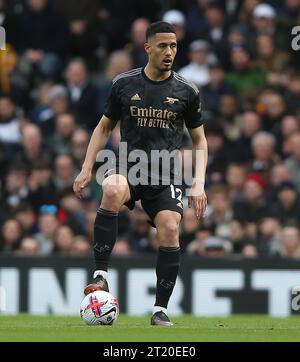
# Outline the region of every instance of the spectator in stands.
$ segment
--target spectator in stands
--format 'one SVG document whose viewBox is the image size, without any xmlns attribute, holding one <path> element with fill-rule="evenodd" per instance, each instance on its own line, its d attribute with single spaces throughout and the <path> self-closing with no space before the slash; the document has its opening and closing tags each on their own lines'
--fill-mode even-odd
<svg viewBox="0 0 300 362">
<path fill-rule="evenodd" d="M 291 181 L 284 181 L 280 184 L 279 184 L 275 190 L 277 194 L 277 199 L 271 206 L 272 213 L 285 225 L 299 222 L 300 218 L 300 199 L 295 186 Z"/>
<path fill-rule="evenodd" d="M 1 230 L 0 237 L 0 252 L 8 255 L 13 253 L 19 246 L 23 233 L 22 227 L 20 223 L 15 219 L 14 218 L 10 218 L 5 221 L 2 226 L 0 230 Z"/>
<path fill-rule="evenodd" d="M 55 132 L 52 137 L 49 138 L 49 145 L 52 149 L 56 155 L 64 153 L 71 153 L 71 139 L 74 132 L 76 128 L 76 121 L 74 115 L 70 113 L 64 113 L 57 116 L 56 121 L 56 128 Z"/>
<path fill-rule="evenodd" d="M 272 82 L 272 77 L 276 77 L 278 73 L 282 72 L 286 67 L 288 63 L 288 54 L 276 48 L 275 39 L 270 34 L 262 33 L 257 36 L 256 41 L 256 65 L 261 69 L 265 70 L 268 74 L 268 80 Z"/>
<path fill-rule="evenodd" d="M 281 124 L 281 132 L 284 138 L 287 138 L 293 134 L 299 132 L 300 128 L 300 121 L 298 117 L 294 115 L 285 115 L 287 116 L 283 117 Z"/>
<path fill-rule="evenodd" d="M 1 170 L 0 173 L 0 177 L 4 175 L 4 167 L 1 167 L 2 165 L 5 166 L 6 162 L 7 162 L 5 152 L 6 154 L 5 150 L 6 152 L 5 148 L 6 148 L 3 142 L 0 141 L 0 170 Z"/>
<path fill-rule="evenodd" d="M 106 74 L 106 79 L 110 84 L 111 80 L 120 74 L 128 71 L 132 69 L 134 66 L 132 58 L 129 52 L 124 50 L 119 50 L 111 53 L 108 58 L 105 74 Z"/>
<path fill-rule="evenodd" d="M 16 165 L 11 165 L 7 174 L 6 179 L 4 191 L 4 197 L 6 205 L 10 209 L 15 207 L 24 201 L 28 200 L 29 191 L 27 183 L 27 171 L 25 167 L 21 164 L 14 164 Z"/>
<path fill-rule="evenodd" d="M 15 255 L 19 256 L 26 257 L 40 256 L 40 251 L 38 241 L 33 237 L 24 237 L 21 242 L 19 247 L 17 251 L 16 249 Z"/>
<path fill-rule="evenodd" d="M 239 135 L 239 125 L 236 125 L 235 119 L 238 113 L 239 109 L 237 100 L 234 94 L 230 93 L 224 93 L 220 98 L 219 104 L 218 107 L 218 112 L 222 119 L 225 123 L 232 123 L 232 127 L 234 128 L 238 128 L 236 132 L 238 136 Z M 228 129 L 227 131 L 228 135 L 229 135 L 230 139 L 234 139 L 235 134 L 232 130 L 232 136 Z"/>
<path fill-rule="evenodd" d="M 270 5 L 266 3 L 261 3 L 256 6 L 253 11 L 252 24 L 254 31 L 251 32 L 251 37 L 250 41 L 253 46 L 253 50 L 255 46 L 255 41 L 257 37 L 261 34 L 267 34 L 273 37 L 280 48 L 283 48 L 285 45 L 286 36 L 277 25 L 277 17 L 276 10 Z"/>
<path fill-rule="evenodd" d="M 134 252 L 149 252 L 153 251 L 149 241 L 150 233 L 150 226 L 148 222 L 149 217 L 141 208 L 137 207 L 130 213 L 131 225 L 131 229 L 128 238 L 132 247 Z"/>
<path fill-rule="evenodd" d="M 129 52 L 124 50 L 119 50 L 111 53 L 108 58 L 106 67 L 105 72 L 105 78 L 100 83 L 99 88 L 98 107 L 99 119 L 103 114 L 105 110 L 105 106 L 111 85 L 111 80 L 121 73 L 131 70 L 134 66 L 132 59 Z"/>
<path fill-rule="evenodd" d="M 100 23 L 103 24 L 103 32 L 105 45 L 109 52 L 123 48 L 128 38 L 133 23 L 136 19 L 143 18 L 151 19 L 152 22 L 158 19 L 161 8 L 161 2 L 158 0 L 146 1 L 142 2 L 139 0 L 128 0 L 125 2 L 118 0 L 101 0 L 101 8 L 98 14 Z"/>
<path fill-rule="evenodd" d="M 52 154 L 50 150 L 46 146 L 43 142 L 43 138 L 40 129 L 35 124 L 27 123 L 22 129 L 22 149 L 16 154 L 15 159 L 19 162 L 24 164 L 30 170 L 35 162 L 42 160 L 52 160 Z"/>
<path fill-rule="evenodd" d="M 281 25 L 283 25 L 287 31 L 291 29 L 289 27 L 297 25 L 299 20 L 299 5 L 300 5 L 298 0 L 286 0 L 281 2 L 280 1 L 278 13 Z"/>
<path fill-rule="evenodd" d="M 235 24 L 231 26 L 228 32 L 227 38 L 227 42 L 230 48 L 234 46 L 235 45 L 242 45 L 246 46 L 247 45 L 249 32 L 247 25 L 245 23 L 241 23 L 239 24 Z"/>
<path fill-rule="evenodd" d="M 35 238 L 38 242 L 41 255 L 50 255 L 54 248 L 54 241 L 55 233 L 59 225 L 59 222 L 56 216 L 57 208 L 53 205 L 43 205 L 40 210 L 40 214 L 38 220 L 39 233 L 35 234 Z"/>
<path fill-rule="evenodd" d="M 287 105 L 287 108 L 289 111 L 299 115 L 300 111 L 300 76 L 299 72 L 291 72 L 290 73 L 288 77 L 288 81 L 284 84 L 286 88 L 284 92 L 284 97 L 286 101 Z"/>
<path fill-rule="evenodd" d="M 271 88 L 267 88 L 260 94 L 259 101 L 263 106 L 265 108 L 262 117 L 263 122 L 265 130 L 273 132 L 277 130 L 283 118 L 286 114 L 286 102 L 282 94 L 275 90 Z"/>
<path fill-rule="evenodd" d="M 4 196 L 2 180 L 2 176 L 0 171 L 0 225 L 2 225 L 7 216 L 6 215 L 7 210 L 6 212 L 5 208 L 6 210 Z M 2 163 L 1 160 L 1 144 L 0 146 L 0 168 Z M 3 175 L 4 173 L 4 168 L 3 166 L 2 173 Z"/>
<path fill-rule="evenodd" d="M 76 257 L 89 257 L 91 256 L 91 252 L 92 250 L 91 245 L 86 237 L 81 235 L 79 235 L 75 237 L 71 247 L 70 254 L 71 256 Z"/>
<path fill-rule="evenodd" d="M 287 104 L 283 96 L 280 92 L 271 89 L 267 89 L 263 91 L 260 97 L 262 102 L 265 106 L 265 111 L 263 115 L 263 119 L 264 129 L 268 131 L 276 132 L 276 129 L 278 129 L 283 118 L 286 114 L 287 108 Z"/>
<path fill-rule="evenodd" d="M 271 169 L 275 164 L 280 162 L 280 158 L 275 152 L 276 140 L 274 136 L 270 133 L 261 131 L 253 136 L 251 145 L 253 154 L 252 169 L 255 171 L 264 172 L 266 176 Z"/>
<path fill-rule="evenodd" d="M 215 258 L 222 258 L 229 254 L 231 251 L 231 243 L 227 240 L 222 239 L 222 238 L 215 237 L 211 237 L 204 240 L 203 255 L 204 257 Z"/>
<path fill-rule="evenodd" d="M 125 238 L 119 238 L 117 240 L 112 253 L 113 256 L 122 257 L 129 257 L 133 255 L 133 251 L 131 248 L 129 241 Z"/>
<path fill-rule="evenodd" d="M 251 258 L 251 259 L 259 257 L 257 249 L 254 244 L 245 244 L 242 250 L 242 255 L 243 257 L 248 259 Z"/>
<path fill-rule="evenodd" d="M 76 165 L 79 169 L 83 163 L 90 137 L 89 133 L 84 129 L 82 128 L 77 128 L 73 133 L 71 137 L 71 152 L 76 162 Z"/>
<path fill-rule="evenodd" d="M 266 190 L 266 182 L 262 175 L 258 173 L 250 173 L 246 178 L 244 185 L 244 198 L 241 200 L 234 200 L 233 205 L 234 218 L 241 221 L 246 221 L 251 223 L 255 223 L 266 215 L 267 211 L 267 205 L 265 199 L 264 191 Z"/>
<path fill-rule="evenodd" d="M 93 241 L 94 236 L 94 224 L 96 216 L 96 210 L 94 211 L 90 211 L 85 213 L 85 227 L 86 233 L 88 240 Z"/>
<path fill-rule="evenodd" d="M 31 67 L 32 72 L 38 71 L 44 77 L 55 77 L 62 68 L 62 62 L 68 46 L 68 32 L 67 23 L 65 17 L 54 8 L 49 0 L 26 0 L 26 5 L 23 12 L 19 14 L 16 20 L 17 32 L 17 39 L 14 45 L 23 57 L 23 61 L 26 65 Z"/>
<path fill-rule="evenodd" d="M 0 142 L 7 144 L 19 144 L 21 140 L 21 129 L 20 131 L 21 120 L 17 113 L 17 108 L 15 103 L 11 97 L 7 96 L 1 96 L 0 99 Z"/>
<path fill-rule="evenodd" d="M 76 171 L 74 162 L 73 157 L 67 154 L 61 154 L 56 157 L 55 162 L 55 169 L 53 181 L 57 190 L 61 190 L 72 186 Z"/>
<path fill-rule="evenodd" d="M 274 165 L 271 170 L 270 183 L 273 188 L 279 187 L 283 182 L 292 180 L 292 177 L 289 168 L 284 163 L 280 163 L 275 165 Z"/>
<path fill-rule="evenodd" d="M 66 79 L 70 105 L 70 109 L 74 114 L 79 123 L 92 131 L 99 122 L 99 116 L 97 108 L 98 92 L 98 88 L 90 82 L 87 66 L 82 59 L 73 59 L 68 65 L 65 72 L 65 77 Z"/>
<path fill-rule="evenodd" d="M 46 80 L 48 81 L 41 82 L 35 90 L 34 88 L 33 95 L 33 100 L 34 104 L 33 104 L 30 115 L 31 120 L 38 125 L 39 125 L 46 121 L 53 116 L 53 113 L 50 108 L 49 94 L 50 90 L 53 86 L 53 82 L 50 80 Z"/>
<path fill-rule="evenodd" d="M 292 180 L 297 189 L 298 193 L 300 193 L 300 134 L 299 132 L 290 136 L 288 140 L 291 153 L 290 157 L 288 157 L 285 161 L 285 163 L 289 170 L 292 176 Z"/>
<path fill-rule="evenodd" d="M 235 199 L 236 200 L 240 199 L 242 197 L 242 193 L 243 187 L 247 172 L 245 166 L 242 165 L 237 163 L 230 163 L 226 171 L 226 180 L 228 191 L 228 195 L 231 201 Z"/>
<path fill-rule="evenodd" d="M 239 12 L 238 19 L 240 23 L 248 23 L 252 18 L 253 12 L 256 7 L 261 1 L 262 0 L 246 0 L 242 1 L 241 7 Z"/>
<path fill-rule="evenodd" d="M 144 18 L 137 18 L 132 24 L 130 33 L 131 35 L 131 42 L 125 46 L 125 50 L 128 51 L 131 58 L 133 62 L 133 68 L 137 68 L 145 66 L 147 62 L 147 55 L 144 49 L 144 44 L 146 41 L 145 35 L 148 27 L 150 23 L 148 19 Z"/>
<path fill-rule="evenodd" d="M 233 219 L 229 224 L 229 231 L 228 238 L 232 244 L 233 249 L 232 252 L 236 254 L 241 254 L 243 251 L 244 247 L 248 244 L 249 244 L 249 240 L 246 233 L 245 224 L 239 220 Z"/>
<path fill-rule="evenodd" d="M 214 61 L 209 63 L 209 83 L 202 87 L 202 97 L 204 109 L 217 115 L 221 96 L 228 94 L 234 94 L 234 87 L 226 82 L 224 80 L 224 70 L 222 66 L 218 61 Z"/>
<path fill-rule="evenodd" d="M 204 248 L 204 243 L 206 239 L 208 239 L 213 236 L 213 231 L 211 228 L 203 227 L 205 226 L 201 226 L 196 230 L 195 234 L 195 238 L 192 242 L 191 241 L 187 247 L 186 251 L 188 255 L 191 255 L 204 256 L 205 251 Z"/>
<path fill-rule="evenodd" d="M 12 209 L 12 214 L 17 221 L 19 221 L 22 226 L 22 229 L 24 233 L 24 235 L 31 235 L 37 232 L 38 230 L 36 216 L 32 207 L 30 203 L 28 202 L 23 202 L 16 207 Z"/>
<path fill-rule="evenodd" d="M 67 91 L 65 87 L 61 85 L 53 85 L 47 93 L 47 102 L 48 106 L 45 110 L 41 112 L 38 119 L 37 118 L 37 123 L 41 129 L 44 136 L 48 141 L 55 131 L 57 119 L 58 116 L 69 112 L 69 104 L 67 95 Z"/>
<path fill-rule="evenodd" d="M 184 208 L 183 213 L 183 218 L 181 224 L 180 238 L 182 251 L 185 251 L 191 241 L 192 242 L 195 238 L 195 234 L 199 227 L 199 221 L 196 217 L 195 214 L 191 208 Z"/>
<path fill-rule="evenodd" d="M 190 36 L 193 38 L 197 38 L 199 34 L 199 29 L 203 29 L 205 25 L 204 18 L 204 14 L 205 8 L 207 5 L 209 1 L 205 0 L 198 0 L 192 2 L 188 4 L 187 8 L 186 12 L 187 16 L 186 22 L 187 32 L 192 35 Z M 180 2 L 186 4 L 188 3 L 185 2 Z"/>
<path fill-rule="evenodd" d="M 57 228 L 54 237 L 55 244 L 54 245 L 53 253 L 63 255 L 70 255 L 72 248 L 74 240 L 74 234 L 72 230 L 69 226 L 63 225 L 62 225 Z"/>
<path fill-rule="evenodd" d="M 226 55 L 226 39 L 228 27 L 227 25 L 225 12 L 222 8 L 216 1 L 210 2 L 205 6 L 204 15 L 204 20 L 205 24 L 204 28 L 199 29 L 198 37 L 205 39 L 211 44 L 214 51 L 219 59 L 225 64 L 224 56 Z"/>
<path fill-rule="evenodd" d="M 258 229 L 258 234 L 255 241 L 254 245 L 255 245 L 259 255 L 264 257 L 273 256 L 277 254 L 279 249 L 279 245 L 280 233 L 282 226 L 280 221 L 273 212 L 272 210 L 259 220 Z"/>
<path fill-rule="evenodd" d="M 210 82 L 210 77 L 208 65 L 210 60 L 209 58 L 210 46 L 208 42 L 204 40 L 194 40 L 189 46 L 189 51 L 190 63 L 179 70 L 179 74 L 186 79 L 194 83 L 199 87 L 206 85 Z M 215 61 L 215 58 L 212 58 L 211 61 Z"/>
<path fill-rule="evenodd" d="M 35 211 L 38 212 L 40 207 L 45 204 L 51 204 L 58 205 L 58 198 L 57 191 L 53 182 L 52 177 L 52 165 L 47 161 L 41 160 L 34 163 L 30 174 L 28 180 L 29 194 L 29 198 L 32 205 Z"/>
<path fill-rule="evenodd" d="M 228 226 L 233 217 L 233 213 L 231 208 L 229 196 L 226 188 L 221 184 L 217 184 L 212 186 L 209 190 L 209 199 L 208 210 L 205 217 L 203 221 L 203 225 L 214 229 L 215 235 L 222 238 L 227 238 L 229 235 L 229 230 Z"/>
<path fill-rule="evenodd" d="M 127 237 L 130 227 L 130 218 L 129 213 L 130 215 L 129 209 L 125 206 L 123 206 L 119 212 L 118 229 L 118 235 L 120 238 Z"/>
<path fill-rule="evenodd" d="M 269 182 L 269 186 L 270 186 L 266 195 L 267 198 L 269 203 L 272 204 L 277 201 L 277 194 L 278 188 L 282 183 L 287 182 L 291 182 L 292 178 L 291 174 L 288 167 L 283 163 L 279 163 L 275 165 L 271 169 L 270 173 Z"/>
<path fill-rule="evenodd" d="M 243 112 L 240 116 L 241 130 L 241 134 L 239 138 L 234 142 L 234 148 L 236 156 L 236 160 L 243 163 L 248 162 L 253 158 L 252 147 L 252 140 L 255 134 L 262 129 L 262 123 L 260 115 L 254 111 L 250 110 Z"/>
<path fill-rule="evenodd" d="M 224 132 L 225 136 L 228 140 L 233 142 L 238 139 L 241 134 L 241 128 L 242 128 L 239 115 L 238 114 L 239 108 L 237 99 L 235 95 L 230 93 L 226 93 L 221 95 L 219 100 L 218 109 L 219 117 L 219 121 L 222 125 Z"/>
<path fill-rule="evenodd" d="M 279 255 L 282 257 L 289 258 L 295 258 L 299 259 L 300 257 L 300 235 L 299 228 L 295 226 L 288 226 L 284 227 L 281 234 Z"/>
<path fill-rule="evenodd" d="M 291 153 L 289 138 L 292 134 L 298 133 L 300 130 L 300 126 L 299 119 L 294 115 L 287 115 L 282 118 L 282 122 L 278 124 L 278 127 L 274 128 L 274 133 L 276 137 L 277 141 L 277 149 L 279 154 L 283 156 L 289 156 Z"/>
<path fill-rule="evenodd" d="M 248 221 L 244 222 L 245 229 L 247 238 L 248 238 L 250 243 L 253 244 L 255 244 L 258 237 L 258 224 L 254 222 L 250 221 L 251 222 Z"/>
<path fill-rule="evenodd" d="M 208 145 L 209 153 L 207 172 L 207 180 L 212 183 L 217 183 L 223 181 L 225 174 L 226 169 L 233 157 L 231 150 L 225 142 L 224 132 L 221 126 L 217 123 L 212 123 L 206 125 L 206 136 Z"/>
<path fill-rule="evenodd" d="M 93 1 L 87 0 L 78 0 L 75 2 L 71 0 L 66 0 L 62 1 L 58 0 L 52 0 L 57 8 L 67 17 L 70 36 L 69 49 L 72 56 L 79 56 L 84 57 L 91 65 L 95 65 L 95 52 L 99 44 L 100 34 L 101 29 L 98 22 L 98 12 L 100 8 L 100 0 Z"/>
<path fill-rule="evenodd" d="M 76 197 L 70 188 L 65 188 L 67 189 L 63 189 L 60 195 L 60 206 L 61 210 L 64 214 L 64 223 L 72 228 L 75 233 L 82 235 L 86 235 L 85 220 L 85 214 L 83 209 L 82 204 Z"/>
<path fill-rule="evenodd" d="M 242 97 L 246 97 L 257 91 L 261 87 L 265 85 L 266 81 L 266 73 L 262 70 L 253 64 L 253 57 L 249 50 L 246 46 L 240 45 L 234 45 L 231 49 L 230 56 L 232 67 L 230 71 L 226 74 L 225 79 L 228 83 L 232 84 L 236 89 L 238 94 Z"/>
<path fill-rule="evenodd" d="M 275 30 L 276 12 L 274 8 L 270 5 L 265 3 L 264 3 L 257 5 L 253 10 L 253 25 L 259 35 L 259 33 L 264 33 L 274 35 Z"/>
<path fill-rule="evenodd" d="M 101 190 L 95 176 L 95 180 L 89 185 L 90 187 L 86 189 L 82 199 L 81 200 L 81 208 L 83 212 L 86 215 L 89 211 L 94 212 L 98 209 L 100 200 L 101 200 L 102 196 L 102 188 Z M 119 224 L 122 228 L 122 221 L 123 223 L 122 217 L 122 213 L 120 213 L 119 216 Z M 86 234 L 86 229 L 84 226 L 84 230 Z"/>
</svg>

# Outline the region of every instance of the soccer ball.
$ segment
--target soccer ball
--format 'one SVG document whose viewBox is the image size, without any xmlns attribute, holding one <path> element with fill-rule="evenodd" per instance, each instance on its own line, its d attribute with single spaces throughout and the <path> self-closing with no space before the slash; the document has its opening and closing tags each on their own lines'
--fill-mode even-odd
<svg viewBox="0 0 300 362">
<path fill-rule="evenodd" d="M 112 325 L 116 321 L 119 314 L 119 305 L 117 300 L 111 293 L 103 291 L 94 291 L 86 296 L 82 301 L 80 311 L 80 315 L 84 322 L 88 325 Z"/>
</svg>

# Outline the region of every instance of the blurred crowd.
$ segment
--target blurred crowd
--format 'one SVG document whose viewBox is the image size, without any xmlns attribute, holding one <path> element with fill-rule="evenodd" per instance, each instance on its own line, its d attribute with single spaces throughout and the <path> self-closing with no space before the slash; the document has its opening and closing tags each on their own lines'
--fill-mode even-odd
<svg viewBox="0 0 300 362">
<path fill-rule="evenodd" d="M 210 1 L 206 0 L 75 0 L 0 0 L 0 25 L 6 29 L 6 51 L 0 51 L 0 255 L 12 256 L 53 255 L 90 256 L 92 252 L 94 219 L 101 197 L 101 188 L 94 179 L 82 200 L 76 198 L 72 190 L 72 184 L 81 167 L 92 131 L 102 115 L 112 79 L 122 72 L 145 65 L 147 58 L 143 48 L 146 30 L 150 22 L 163 19 L 175 25 L 178 42 L 178 52 L 173 69 L 198 86 L 202 96 L 202 107 L 209 152 L 206 186 L 208 205 L 204 218 L 197 220 L 192 209 L 185 207 L 180 236 L 183 252 L 187 255 L 196 255 L 206 257 L 300 257 L 300 51 L 292 50 L 292 28 L 300 23 L 300 0 L 269 1 L 251 0 Z M 142 253 L 156 252 L 155 228 L 150 227 L 146 213 L 138 206 L 131 212 L 125 207 L 120 211 L 118 239 L 112 254 L 126 257 Z M 106 148 L 116 151 L 119 140 L 119 129 L 115 128 Z M 184 140 L 183 150 L 192 147 L 187 135 Z"/>
</svg>

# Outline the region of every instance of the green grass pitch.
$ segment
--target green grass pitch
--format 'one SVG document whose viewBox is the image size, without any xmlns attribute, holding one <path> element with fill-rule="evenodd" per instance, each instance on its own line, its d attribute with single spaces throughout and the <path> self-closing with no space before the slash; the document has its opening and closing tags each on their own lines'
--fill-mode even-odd
<svg viewBox="0 0 300 362">
<path fill-rule="evenodd" d="M 300 317 L 296 316 L 285 318 L 273 318 L 266 316 L 251 315 L 243 316 L 234 316 L 222 318 L 204 318 L 188 315 L 171 318 L 175 324 L 172 328 L 149 326 L 149 317 L 130 317 L 126 315 L 120 315 L 116 324 L 112 326 L 86 326 L 79 317 L 41 316 L 35 316 L 24 314 L 15 316 L 0 316 L 0 341 L 61 341 L 70 342 L 74 341 L 115 342 L 181 342 L 216 341 L 300 341 Z"/>
</svg>

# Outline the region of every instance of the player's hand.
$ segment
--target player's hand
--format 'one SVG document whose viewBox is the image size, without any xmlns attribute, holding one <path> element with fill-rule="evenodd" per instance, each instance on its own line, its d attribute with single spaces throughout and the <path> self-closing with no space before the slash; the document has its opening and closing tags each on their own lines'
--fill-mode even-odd
<svg viewBox="0 0 300 362">
<path fill-rule="evenodd" d="M 81 199 L 83 196 L 82 191 L 83 193 L 83 190 L 90 182 L 92 178 L 92 171 L 88 169 L 82 169 L 78 176 L 76 178 L 73 185 L 73 190 L 77 197 Z"/>
<path fill-rule="evenodd" d="M 189 194 L 188 201 L 188 207 L 194 207 L 196 214 L 196 216 L 199 220 L 201 216 L 202 216 L 206 209 L 207 203 L 207 198 L 204 190 L 203 183 L 198 183 L 196 180 L 193 184 Z"/>
</svg>

